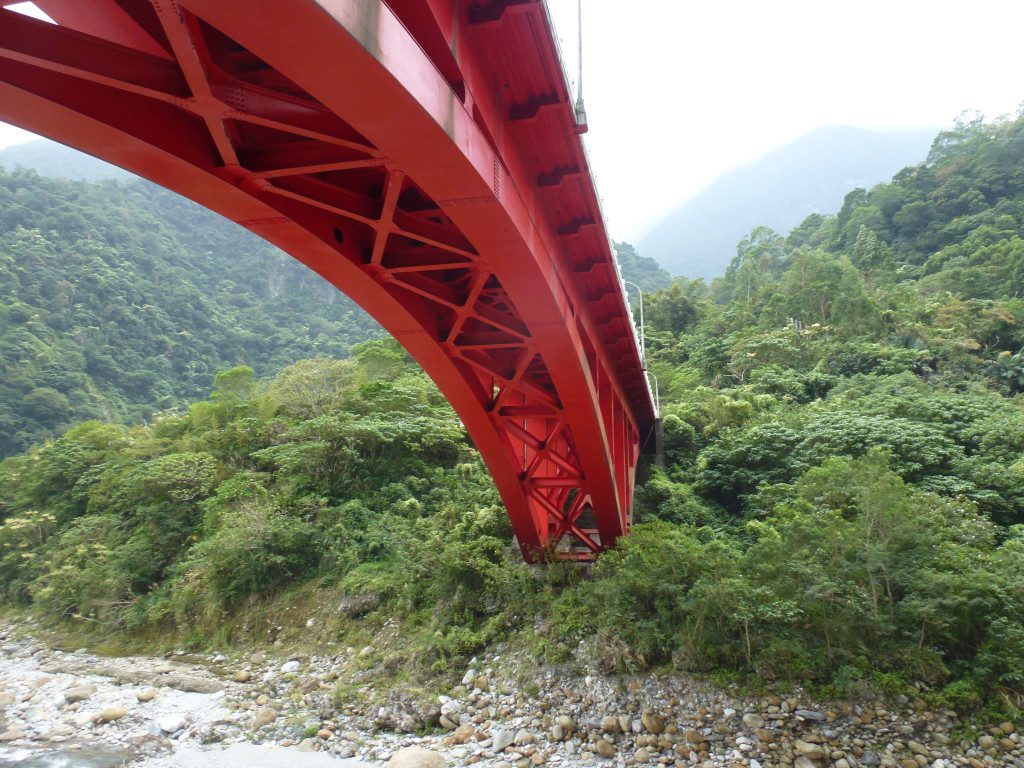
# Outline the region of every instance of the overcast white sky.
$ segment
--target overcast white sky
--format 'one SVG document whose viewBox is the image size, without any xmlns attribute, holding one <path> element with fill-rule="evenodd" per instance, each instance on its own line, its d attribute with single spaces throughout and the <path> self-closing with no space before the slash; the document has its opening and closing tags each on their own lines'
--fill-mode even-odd
<svg viewBox="0 0 1024 768">
<path fill-rule="evenodd" d="M 990 117 L 1015 111 L 1024 98 L 1024 70 L 1020 64 L 1024 3 L 1015 0 L 791 0 L 583 0 L 585 97 L 590 127 L 588 146 L 613 238 L 636 240 L 660 217 L 705 186 L 720 173 L 823 125 L 846 124 L 872 128 L 947 126 L 964 109 L 980 110 Z M 569 70 L 576 72 L 576 0 L 549 0 Z M 32 138 L 22 131 L 0 124 L 0 147 Z"/>
<path fill-rule="evenodd" d="M 977 109 L 992 117 L 1016 110 L 1024 98 L 1024 68 L 1021 64 L 1021 34 L 1024 27 L 1024 2 L 1013 0 L 629 0 L 583 0 L 584 92 L 590 128 L 587 141 L 613 238 L 636 239 L 662 215 L 708 184 L 718 174 L 823 125 L 846 124 L 872 128 L 947 126 L 964 109 Z M 576 62 L 576 0 L 549 0 L 570 70 Z"/>
</svg>

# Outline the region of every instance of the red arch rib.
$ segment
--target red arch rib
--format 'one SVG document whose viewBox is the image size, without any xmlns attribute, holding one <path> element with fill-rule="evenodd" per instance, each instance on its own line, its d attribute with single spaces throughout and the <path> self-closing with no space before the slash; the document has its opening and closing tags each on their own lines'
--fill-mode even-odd
<svg viewBox="0 0 1024 768">
<path fill-rule="evenodd" d="M 0 118 L 98 156 L 162 184 L 245 226 L 301 260 L 357 301 L 408 349 L 451 401 L 491 471 L 527 560 L 549 556 L 588 558 L 626 532 L 640 440 L 655 418 L 634 335 L 577 131 L 544 6 L 538 2 L 471 2 L 460 9 L 450 0 L 340 0 L 184 0 L 40 0 L 57 26 L 0 10 Z"/>
</svg>

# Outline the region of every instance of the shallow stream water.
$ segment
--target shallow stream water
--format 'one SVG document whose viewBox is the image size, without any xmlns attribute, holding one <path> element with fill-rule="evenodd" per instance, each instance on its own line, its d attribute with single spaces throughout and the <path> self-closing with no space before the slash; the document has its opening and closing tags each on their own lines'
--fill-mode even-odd
<svg viewBox="0 0 1024 768">
<path fill-rule="evenodd" d="M 125 764 L 131 755 L 122 748 L 91 745 L 76 749 L 65 745 L 57 749 L 39 750 L 0 748 L 0 766 L 17 766 L 17 768 L 117 768 Z"/>
</svg>

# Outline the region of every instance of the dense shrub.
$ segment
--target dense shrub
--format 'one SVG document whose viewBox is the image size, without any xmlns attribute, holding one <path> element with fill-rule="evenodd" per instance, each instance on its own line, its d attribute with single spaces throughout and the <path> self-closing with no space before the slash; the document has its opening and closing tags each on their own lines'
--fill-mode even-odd
<svg viewBox="0 0 1024 768">
<path fill-rule="evenodd" d="M 1024 541 L 1018 534 L 1000 544 L 996 528 L 968 503 L 948 500 L 914 489 L 889 468 L 884 455 L 876 451 L 860 458 L 834 458 L 798 477 L 768 520 L 752 524 L 753 543 L 719 533 L 658 522 L 640 525 L 618 550 L 603 557 L 595 571 L 595 580 L 569 599 L 578 601 L 592 631 L 606 634 L 626 665 L 672 661 L 687 669 L 738 667 L 763 676 L 828 680 L 844 668 L 863 677 L 894 671 L 937 683 L 962 674 L 981 690 L 1000 685 L 1020 691 L 1022 621 L 1024 586 L 1020 579 Z"/>
</svg>

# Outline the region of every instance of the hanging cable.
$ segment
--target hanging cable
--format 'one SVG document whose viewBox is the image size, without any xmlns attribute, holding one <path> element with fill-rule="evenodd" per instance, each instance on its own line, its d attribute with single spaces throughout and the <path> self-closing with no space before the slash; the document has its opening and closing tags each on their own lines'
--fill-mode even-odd
<svg viewBox="0 0 1024 768">
<path fill-rule="evenodd" d="M 587 118 L 584 105 L 583 90 L 583 39 L 582 16 L 582 0 L 577 0 L 578 20 L 578 68 L 577 97 L 575 105 L 575 118 L 578 127 L 585 127 L 587 124 Z"/>
</svg>

